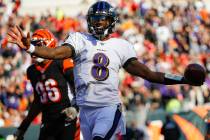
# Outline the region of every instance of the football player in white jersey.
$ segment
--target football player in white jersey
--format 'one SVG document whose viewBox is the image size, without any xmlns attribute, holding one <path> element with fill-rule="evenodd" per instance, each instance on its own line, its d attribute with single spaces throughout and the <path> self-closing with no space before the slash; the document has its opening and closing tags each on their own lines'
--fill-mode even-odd
<svg viewBox="0 0 210 140">
<path fill-rule="evenodd" d="M 98 1 L 91 6 L 88 11 L 87 19 L 89 34 L 81 33 L 77 32 L 69 34 L 62 45 L 53 49 L 45 47 L 35 47 L 30 42 L 30 35 L 24 36 L 22 30 L 17 26 L 9 29 L 8 36 L 8 42 L 17 44 L 21 48 L 34 55 L 49 59 L 63 59 L 71 57 L 75 63 L 74 72 L 76 92 L 77 92 L 76 96 L 77 104 L 80 108 L 80 122 L 82 132 L 85 140 L 107 140 L 114 139 L 113 136 L 117 133 L 124 135 L 125 133 L 125 126 L 124 117 L 121 112 L 120 99 L 118 93 L 119 78 L 118 75 L 119 69 L 123 67 L 126 71 L 135 76 L 138 76 L 151 82 L 153 82 L 167 85 L 176 84 L 189 84 L 199 86 L 203 84 L 203 82 L 199 83 L 193 83 L 188 81 L 182 76 L 176 76 L 172 74 L 167 74 L 160 72 L 151 71 L 147 66 L 139 62 L 133 47 L 130 43 L 125 40 L 116 38 L 110 38 L 110 35 L 113 31 L 117 18 L 115 10 L 110 4 L 104 1 Z"/>
</svg>

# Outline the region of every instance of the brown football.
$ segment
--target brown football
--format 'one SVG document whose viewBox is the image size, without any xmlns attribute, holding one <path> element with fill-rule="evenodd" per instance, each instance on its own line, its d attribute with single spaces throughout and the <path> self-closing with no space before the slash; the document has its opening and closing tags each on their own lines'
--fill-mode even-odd
<svg viewBox="0 0 210 140">
<path fill-rule="evenodd" d="M 184 73 L 184 77 L 189 81 L 193 83 L 203 83 L 205 80 L 206 72 L 204 67 L 199 64 L 193 63 L 194 64 L 189 64 L 186 68 Z"/>
</svg>

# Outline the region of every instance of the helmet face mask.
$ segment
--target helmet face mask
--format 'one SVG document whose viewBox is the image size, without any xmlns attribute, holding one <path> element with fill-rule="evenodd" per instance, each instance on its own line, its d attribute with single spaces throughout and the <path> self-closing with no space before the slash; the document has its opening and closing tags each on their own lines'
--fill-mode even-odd
<svg viewBox="0 0 210 140">
<path fill-rule="evenodd" d="M 37 38 L 32 38 L 31 40 L 31 44 L 35 45 L 33 46 L 42 47 L 43 46 L 50 47 L 54 48 L 56 46 L 50 44 L 52 43 L 56 40 L 52 39 L 40 38 L 35 39 Z"/>
<path fill-rule="evenodd" d="M 31 41 L 31 45 L 32 44 L 35 46 L 39 46 L 37 47 L 41 46 L 39 47 L 43 46 L 46 46 L 47 45 L 45 41 L 42 39 L 32 39 Z"/>
<path fill-rule="evenodd" d="M 101 40 L 105 38 L 110 34 L 112 33 L 117 20 L 117 18 L 115 10 L 110 4 L 104 1 L 98 1 L 89 8 L 87 16 L 88 29 L 91 34 L 98 39 Z"/>
</svg>

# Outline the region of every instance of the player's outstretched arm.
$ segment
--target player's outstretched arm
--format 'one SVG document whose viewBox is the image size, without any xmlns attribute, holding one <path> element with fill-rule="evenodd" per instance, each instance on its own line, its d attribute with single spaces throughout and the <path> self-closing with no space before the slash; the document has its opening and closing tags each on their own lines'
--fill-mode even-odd
<svg viewBox="0 0 210 140">
<path fill-rule="evenodd" d="M 151 82 L 163 84 L 167 85 L 180 84 L 189 84 L 195 86 L 199 86 L 203 84 L 204 83 L 192 83 L 186 80 L 184 76 L 179 76 L 171 74 L 168 74 L 160 72 L 155 72 L 150 70 L 146 65 L 141 63 L 136 59 L 135 60 L 129 61 L 124 68 L 125 68 L 126 71 L 133 75 L 141 77 L 146 80 L 150 81 Z"/>
<path fill-rule="evenodd" d="M 72 57 L 72 48 L 71 48 L 67 46 L 63 45 L 64 46 L 55 47 L 57 48 L 40 47 L 34 47 L 33 51 L 32 52 L 28 52 L 39 57 L 47 59 L 64 59 Z"/>
<path fill-rule="evenodd" d="M 22 49 L 39 57 L 45 58 L 48 59 L 62 59 L 71 57 L 73 53 L 72 47 L 66 46 L 64 45 L 59 47 L 53 48 L 43 47 L 39 47 L 33 46 L 30 42 L 30 35 L 28 32 L 27 36 L 25 36 L 22 30 L 17 26 L 15 26 L 10 28 L 7 34 L 7 39 L 9 43 L 13 43 L 16 44 Z"/>
</svg>

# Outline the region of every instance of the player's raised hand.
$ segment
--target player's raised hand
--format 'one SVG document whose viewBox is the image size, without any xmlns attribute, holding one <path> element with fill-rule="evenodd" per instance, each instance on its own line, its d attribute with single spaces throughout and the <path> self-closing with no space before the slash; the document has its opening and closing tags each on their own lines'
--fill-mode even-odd
<svg viewBox="0 0 210 140">
<path fill-rule="evenodd" d="M 28 50 L 28 49 L 30 46 L 30 35 L 28 32 L 27 36 L 25 36 L 21 28 L 20 30 L 20 27 L 16 26 L 15 26 L 10 28 L 9 29 L 9 30 L 7 34 L 7 39 L 9 43 L 13 43 L 18 45 L 21 49 Z"/>
</svg>

